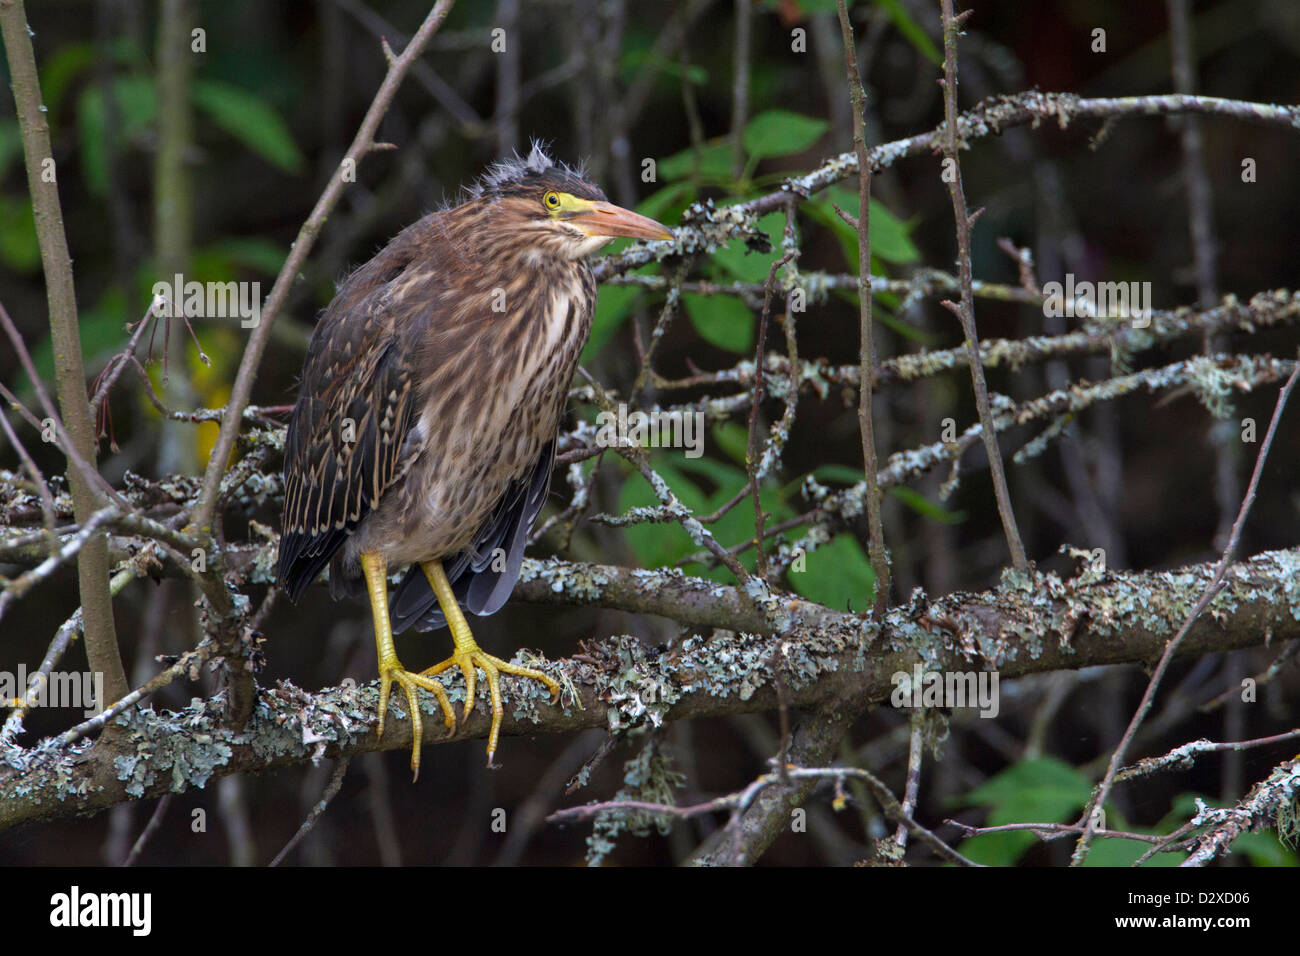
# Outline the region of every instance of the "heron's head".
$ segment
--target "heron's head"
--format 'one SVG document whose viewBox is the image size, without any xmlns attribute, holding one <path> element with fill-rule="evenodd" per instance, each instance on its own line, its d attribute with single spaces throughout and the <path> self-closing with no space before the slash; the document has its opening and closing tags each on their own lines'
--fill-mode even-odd
<svg viewBox="0 0 1300 956">
<path fill-rule="evenodd" d="M 608 202 L 600 188 L 587 180 L 581 172 L 553 161 L 536 143 L 528 156 L 493 165 L 470 191 L 471 201 L 479 210 L 481 227 L 494 245 L 499 245 L 502 251 L 532 252 L 574 260 L 589 255 L 616 237 L 671 240 L 675 235 L 659 222 Z"/>
</svg>

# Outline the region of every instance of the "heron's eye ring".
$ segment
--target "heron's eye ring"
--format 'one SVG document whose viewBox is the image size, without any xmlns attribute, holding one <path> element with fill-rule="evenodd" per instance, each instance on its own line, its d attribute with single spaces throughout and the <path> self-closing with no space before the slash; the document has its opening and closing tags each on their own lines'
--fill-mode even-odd
<svg viewBox="0 0 1300 956">
<path fill-rule="evenodd" d="M 543 201 L 546 207 L 551 210 L 558 210 L 562 204 L 558 192 L 551 191 L 545 194 Z"/>
</svg>

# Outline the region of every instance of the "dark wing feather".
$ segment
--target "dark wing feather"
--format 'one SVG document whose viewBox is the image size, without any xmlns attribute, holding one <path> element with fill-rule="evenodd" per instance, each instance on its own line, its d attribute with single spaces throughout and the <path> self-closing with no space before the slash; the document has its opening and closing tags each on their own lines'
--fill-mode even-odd
<svg viewBox="0 0 1300 956">
<path fill-rule="evenodd" d="M 285 499 L 278 571 L 281 583 L 294 601 L 327 564 L 391 484 L 401 476 L 406 460 L 404 445 L 415 418 L 415 400 L 409 351 L 400 344 L 387 304 L 386 285 L 410 261 L 394 250 L 385 262 L 378 258 L 353 275 L 325 312 L 309 346 L 300 383 L 300 392 L 286 434 L 284 474 Z"/>
<path fill-rule="evenodd" d="M 555 444 L 554 439 L 546 445 L 533 469 L 512 483 L 489 518 L 475 536 L 469 548 L 445 562 L 445 570 L 458 601 L 465 610 L 480 616 L 492 615 L 507 601 L 519 576 L 528 536 L 546 500 L 555 454 Z M 422 569 L 412 566 L 390 600 L 390 617 L 394 633 L 400 633 L 413 625 L 420 632 L 445 627 L 446 621 Z"/>
</svg>

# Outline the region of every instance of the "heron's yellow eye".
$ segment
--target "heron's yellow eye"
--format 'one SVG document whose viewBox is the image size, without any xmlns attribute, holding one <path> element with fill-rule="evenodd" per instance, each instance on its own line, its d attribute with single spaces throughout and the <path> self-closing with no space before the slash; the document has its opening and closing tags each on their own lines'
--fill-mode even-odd
<svg viewBox="0 0 1300 956">
<path fill-rule="evenodd" d="M 561 206 L 561 199 L 557 192 L 552 191 L 545 194 L 543 201 L 547 209 L 552 210 L 558 210 Z"/>
</svg>

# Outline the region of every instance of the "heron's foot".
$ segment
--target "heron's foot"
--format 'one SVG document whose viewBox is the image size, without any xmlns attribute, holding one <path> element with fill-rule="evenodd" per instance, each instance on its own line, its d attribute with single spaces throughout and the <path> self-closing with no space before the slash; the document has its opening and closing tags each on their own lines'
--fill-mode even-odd
<svg viewBox="0 0 1300 956">
<path fill-rule="evenodd" d="M 558 682 L 542 671 L 514 664 L 484 652 L 477 644 L 471 641 L 463 646 L 458 642 L 457 650 L 447 659 L 421 672 L 421 676 L 431 677 L 457 666 L 465 676 L 466 696 L 461 720 L 467 720 L 476 702 L 477 678 L 476 668 L 481 668 L 486 676 L 492 711 L 492 718 L 487 747 L 488 767 L 493 766 L 493 757 L 497 748 L 503 713 L 501 698 L 499 674 L 508 674 L 541 682 L 550 690 L 552 701 L 558 699 L 561 689 Z"/>
<path fill-rule="evenodd" d="M 413 780 L 418 778 L 422 740 L 422 717 L 416 692 L 416 688 L 422 688 L 436 696 L 443 712 L 445 724 L 449 731 L 454 732 L 456 723 L 453 707 L 441 683 L 426 676 L 408 672 L 394 656 L 390 661 L 381 660 L 379 668 L 381 683 L 378 711 L 378 723 L 377 736 L 382 739 L 389 696 L 392 684 L 397 683 L 404 691 L 412 724 L 413 746 L 410 766 L 413 772 Z"/>
</svg>

